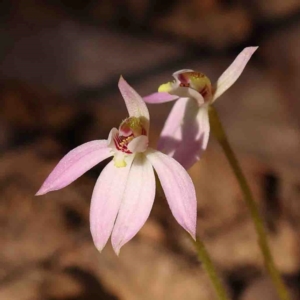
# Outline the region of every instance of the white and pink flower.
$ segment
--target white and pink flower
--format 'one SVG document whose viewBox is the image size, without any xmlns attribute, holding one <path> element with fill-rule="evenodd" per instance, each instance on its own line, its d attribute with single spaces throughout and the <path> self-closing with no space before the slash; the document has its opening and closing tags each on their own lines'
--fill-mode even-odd
<svg viewBox="0 0 300 300">
<path fill-rule="evenodd" d="M 156 93 L 150 95 L 144 98 L 144 102 L 157 104 L 177 100 L 170 113 L 166 121 L 159 140 L 158 149 L 173 157 L 188 170 L 200 157 L 202 153 L 207 147 L 210 130 L 208 112 L 209 106 L 229 88 L 231 87 L 240 76 L 251 57 L 258 47 L 247 47 L 238 55 L 234 61 L 220 77 L 215 85 L 212 85 L 208 77 L 201 73 L 188 69 L 178 71 L 173 74 L 174 81 L 161 85 Z"/>
<path fill-rule="evenodd" d="M 111 236 L 114 251 L 118 254 L 122 246 L 134 237 L 147 220 L 154 202 L 156 186 L 154 172 L 155 169 L 173 215 L 180 225 L 195 239 L 197 206 L 195 191 L 191 178 L 180 164 L 172 158 L 160 152 L 148 147 L 148 138 L 150 117 L 145 102 L 127 82 L 121 77 L 119 81 L 119 88 L 127 106 L 129 117 L 123 121 L 118 129 L 112 129 L 107 140 L 97 140 L 86 143 L 74 149 L 64 156 L 45 181 L 36 195 L 42 195 L 54 190 L 58 190 L 70 184 L 94 166 L 109 157 L 113 157 L 112 161 L 108 163 L 100 175 L 95 185 L 92 197 L 90 213 L 90 226 L 93 239 L 98 251 L 102 250 Z"/>
</svg>

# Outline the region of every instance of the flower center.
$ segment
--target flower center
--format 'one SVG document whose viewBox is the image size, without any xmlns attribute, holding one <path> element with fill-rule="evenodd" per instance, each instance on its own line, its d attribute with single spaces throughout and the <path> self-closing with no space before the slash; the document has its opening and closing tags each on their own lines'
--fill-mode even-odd
<svg viewBox="0 0 300 300">
<path fill-rule="evenodd" d="M 206 102 L 210 102 L 212 95 L 212 90 L 211 83 L 208 77 L 202 73 L 193 71 L 189 71 L 191 72 L 186 72 L 178 74 L 178 79 L 180 83 L 180 87 L 189 87 L 195 90 L 201 94 Z"/>
<path fill-rule="evenodd" d="M 117 149 L 118 150 L 128 154 L 130 154 L 132 153 L 127 147 L 129 143 L 133 138 L 133 136 L 125 137 L 118 134 L 114 137 L 114 143 Z"/>
<path fill-rule="evenodd" d="M 135 117 L 129 117 L 122 122 L 119 128 L 119 132 L 118 133 L 114 138 L 114 143 L 117 149 L 118 150 L 128 154 L 129 154 L 133 153 L 128 149 L 128 144 L 135 138 L 139 136 L 143 135 L 147 136 L 147 133 L 140 119 Z"/>
<path fill-rule="evenodd" d="M 122 122 L 118 130 L 113 128 L 113 133 L 111 134 L 112 140 L 108 139 L 113 142 L 116 150 L 114 156 L 114 162 L 115 166 L 119 168 L 124 167 L 127 165 L 126 161 L 126 157 L 131 154 L 140 153 L 144 152 L 148 146 L 148 141 L 147 132 L 141 118 L 129 117 Z"/>
</svg>

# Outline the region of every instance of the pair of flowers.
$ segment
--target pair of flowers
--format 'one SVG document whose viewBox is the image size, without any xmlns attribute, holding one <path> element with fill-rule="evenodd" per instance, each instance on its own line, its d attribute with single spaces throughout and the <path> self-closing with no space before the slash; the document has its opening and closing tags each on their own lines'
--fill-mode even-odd
<svg viewBox="0 0 300 300">
<path fill-rule="evenodd" d="M 108 163 L 97 180 L 92 196 L 90 214 L 90 226 L 93 239 L 98 250 L 102 251 L 110 236 L 115 253 L 119 254 L 121 247 L 134 237 L 147 220 L 154 202 L 156 186 L 154 172 L 156 172 L 173 215 L 179 224 L 195 238 L 196 234 L 197 203 L 194 186 L 191 179 L 186 170 L 196 162 L 207 146 L 209 135 L 208 107 L 232 85 L 238 78 L 257 47 L 248 47 L 243 50 L 218 80 L 216 85 L 212 86 L 210 81 L 204 74 L 189 70 L 181 70 L 173 74 L 175 80 L 160 86 L 158 92 L 143 98 L 121 77 L 118 85 L 125 102 L 129 115 L 120 125 L 119 129 L 113 128 L 110 132 L 107 140 L 97 140 L 89 142 L 77 147 L 64 156 L 45 181 L 36 195 L 42 195 L 54 190 L 58 190 L 68 185 L 94 166 L 109 157 L 113 157 L 112 161 Z M 177 100 L 165 124 L 160 137 L 158 148 L 161 152 L 148 147 L 148 138 L 150 123 L 149 113 L 145 102 L 152 103 L 160 103 Z"/>
</svg>

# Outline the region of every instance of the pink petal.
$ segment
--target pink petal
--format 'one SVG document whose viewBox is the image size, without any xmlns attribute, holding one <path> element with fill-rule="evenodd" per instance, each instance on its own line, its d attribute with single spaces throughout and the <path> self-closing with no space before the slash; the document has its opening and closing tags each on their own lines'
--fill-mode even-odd
<svg viewBox="0 0 300 300">
<path fill-rule="evenodd" d="M 216 86 L 216 90 L 214 94 L 213 101 L 214 101 L 223 94 L 226 90 L 232 86 L 239 77 L 243 71 L 246 65 L 255 51 L 256 51 L 258 47 L 247 47 L 239 54 L 233 62 L 225 71 L 220 77 L 217 82 Z"/>
<path fill-rule="evenodd" d="M 177 160 L 184 168 L 188 169 L 196 163 L 200 159 L 201 155 L 207 147 L 209 136 L 210 129 L 208 111 L 208 107 L 204 106 L 198 110 L 195 117 L 193 117 L 188 113 L 185 115 L 182 127 L 182 137 L 181 141 L 173 154 L 173 158 Z M 188 104 L 187 108 L 192 108 Z"/>
<path fill-rule="evenodd" d="M 180 97 L 186 97 L 197 101 L 195 102 L 197 103 L 199 107 L 200 106 L 204 104 L 204 99 L 202 95 L 197 91 L 191 88 L 183 87 L 179 87 L 175 89 L 173 93 L 179 96 Z"/>
<path fill-rule="evenodd" d="M 160 137 L 158 145 L 158 149 L 163 152 L 176 159 L 184 167 L 188 169 L 197 161 L 199 160 L 202 153 L 207 147 L 210 129 L 208 116 L 207 105 L 204 105 L 199 108 L 196 102 L 192 99 L 181 98 L 176 102 L 171 111 L 165 124 Z"/>
<path fill-rule="evenodd" d="M 112 156 L 111 148 L 107 147 L 107 140 L 96 140 L 94 141 L 88 142 L 72 150 L 62 158 L 58 164 L 50 174 L 36 194 L 37 195 L 42 195 L 47 193 L 51 191 L 58 190 L 68 185 L 74 181 L 91 168 L 105 159 Z"/>
<path fill-rule="evenodd" d="M 195 238 L 196 232 L 197 203 L 194 185 L 190 177 L 184 168 L 174 159 L 156 150 L 148 148 L 145 154 L 148 159 L 154 168 L 158 176 L 167 200 L 173 215 L 179 224 L 190 233 L 193 238 Z"/>
<path fill-rule="evenodd" d="M 184 116 L 186 107 L 188 101 L 192 101 L 187 98 L 181 98 L 177 100 L 168 116 L 168 117 L 165 123 L 162 131 L 160 137 L 158 144 L 158 150 L 162 151 L 169 155 L 175 152 L 176 145 L 181 141 L 181 130 L 180 126 L 183 121 Z"/>
<path fill-rule="evenodd" d="M 150 118 L 148 109 L 144 101 L 140 95 L 126 82 L 122 76 L 121 76 L 119 80 L 118 86 L 123 97 L 130 117 L 138 117 L 136 118 L 143 117 L 147 122 L 148 123 L 150 119 Z M 147 133 L 148 132 L 148 128 L 146 128 Z"/>
<path fill-rule="evenodd" d="M 130 142 L 129 143 L 127 147 L 129 151 L 130 151 L 133 153 L 139 152 L 143 152 L 147 149 L 149 141 L 148 136 L 142 135 L 135 138 Z"/>
<path fill-rule="evenodd" d="M 104 168 L 97 181 L 93 192 L 90 211 L 90 228 L 94 243 L 98 250 L 102 251 L 112 231 L 116 217 L 117 216 L 126 186 L 133 156 L 130 156 L 126 167 L 118 168 L 114 166 L 114 162 L 112 161 Z"/>
<path fill-rule="evenodd" d="M 178 96 L 176 95 L 172 95 L 168 93 L 164 92 L 157 92 L 152 94 L 151 94 L 143 98 L 146 103 L 155 104 L 163 103 L 172 101 L 178 99 Z"/>
<path fill-rule="evenodd" d="M 119 132 L 117 128 L 112 128 L 109 134 L 107 141 L 107 146 L 113 149 L 116 149 L 115 142 L 114 144 L 114 139 L 118 133 Z"/>
<path fill-rule="evenodd" d="M 124 195 L 113 231 L 112 236 L 112 245 L 117 255 L 118 255 L 121 247 L 135 236 L 144 224 L 148 218 L 155 198 L 155 178 L 152 166 L 144 155 L 137 155 L 135 158 L 130 170 Z"/>
</svg>

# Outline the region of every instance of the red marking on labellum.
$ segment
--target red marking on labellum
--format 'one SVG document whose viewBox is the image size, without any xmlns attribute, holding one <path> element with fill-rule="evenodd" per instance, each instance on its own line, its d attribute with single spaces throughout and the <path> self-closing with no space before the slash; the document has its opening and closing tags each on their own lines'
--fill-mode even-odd
<svg viewBox="0 0 300 300">
<path fill-rule="evenodd" d="M 116 149 L 123 152 L 128 154 L 132 154 L 133 153 L 129 150 L 128 149 L 128 144 L 136 137 L 132 134 L 129 136 L 120 136 L 118 133 L 113 139 Z M 146 137 L 146 131 L 143 127 L 141 135 L 145 135 Z"/>
<path fill-rule="evenodd" d="M 129 142 L 134 138 L 133 135 L 126 137 L 120 136 L 117 134 L 114 138 L 114 143 L 117 149 L 118 150 L 128 154 L 131 154 L 132 152 L 128 150 L 127 145 L 128 147 Z"/>
<path fill-rule="evenodd" d="M 178 74 L 178 79 L 181 83 L 182 84 L 189 84 L 189 79 L 186 75 L 189 73 L 180 73 L 182 74 Z"/>
<path fill-rule="evenodd" d="M 180 83 L 180 87 L 190 87 L 190 84 L 188 83 Z"/>
<path fill-rule="evenodd" d="M 209 91 L 209 89 L 207 85 L 206 85 L 199 91 L 198 91 L 203 97 L 204 98 L 208 95 Z"/>
</svg>

